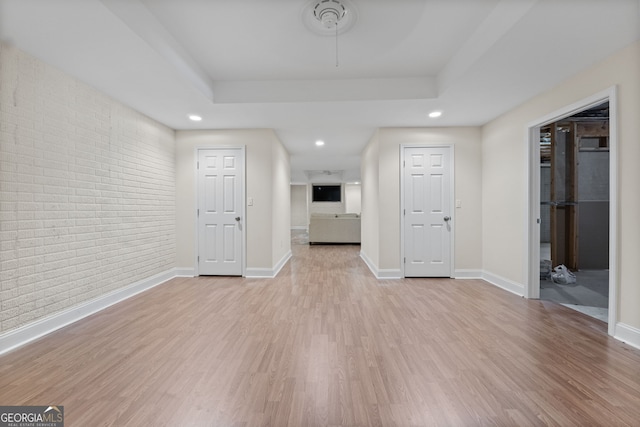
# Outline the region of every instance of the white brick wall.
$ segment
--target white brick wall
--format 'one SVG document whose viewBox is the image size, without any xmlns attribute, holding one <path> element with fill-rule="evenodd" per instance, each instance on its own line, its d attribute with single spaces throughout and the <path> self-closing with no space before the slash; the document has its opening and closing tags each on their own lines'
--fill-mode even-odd
<svg viewBox="0 0 640 427">
<path fill-rule="evenodd" d="M 175 267 L 175 132 L 142 115 L 56 69 L 16 49 L 3 45 L 0 49 L 0 333 L 11 330 Z"/>
</svg>

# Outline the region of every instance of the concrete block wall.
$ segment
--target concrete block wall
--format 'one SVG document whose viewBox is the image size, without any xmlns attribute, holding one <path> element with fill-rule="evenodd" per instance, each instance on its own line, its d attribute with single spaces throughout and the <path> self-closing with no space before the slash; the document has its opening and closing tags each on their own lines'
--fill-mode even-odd
<svg viewBox="0 0 640 427">
<path fill-rule="evenodd" d="M 175 135 L 174 131 L 119 103 L 62 72 L 12 47 L 3 44 L 0 48 L 0 333 L 4 333 L 112 292 L 175 267 Z"/>
</svg>

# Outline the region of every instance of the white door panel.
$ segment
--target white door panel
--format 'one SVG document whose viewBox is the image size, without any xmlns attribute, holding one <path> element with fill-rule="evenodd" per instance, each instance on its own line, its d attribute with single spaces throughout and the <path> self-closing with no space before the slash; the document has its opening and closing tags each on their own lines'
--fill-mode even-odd
<svg viewBox="0 0 640 427">
<path fill-rule="evenodd" d="M 451 277 L 451 241 L 452 237 L 451 204 L 452 197 L 451 174 L 451 147 L 405 147 L 403 156 L 404 226 L 404 276 L 409 277 Z"/>
<path fill-rule="evenodd" d="M 198 150 L 198 271 L 200 275 L 242 275 L 244 205 L 243 200 L 244 155 L 242 149 L 212 149 L 210 150 Z"/>
</svg>

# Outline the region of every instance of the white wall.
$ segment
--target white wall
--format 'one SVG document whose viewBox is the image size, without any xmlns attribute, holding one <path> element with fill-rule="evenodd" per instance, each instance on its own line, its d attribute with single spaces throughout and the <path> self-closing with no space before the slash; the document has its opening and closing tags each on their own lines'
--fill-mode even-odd
<svg viewBox="0 0 640 427">
<path fill-rule="evenodd" d="M 289 157 L 272 129 L 257 129 L 253 130 L 222 130 L 176 131 L 176 173 L 177 235 L 178 267 L 189 269 L 195 268 L 195 238 L 196 228 L 195 205 L 196 201 L 195 162 L 196 148 L 235 147 L 246 147 L 246 196 L 253 199 L 253 206 L 248 206 L 246 218 L 247 256 L 246 264 L 247 270 L 260 271 L 269 271 L 276 267 L 275 258 L 290 251 L 290 208 L 289 204 L 290 186 L 290 176 Z"/>
<path fill-rule="evenodd" d="M 368 252 L 376 247 L 370 240 L 378 241 L 378 262 L 376 266 L 379 270 L 400 272 L 400 246 L 401 242 L 400 229 L 400 145 L 405 144 L 422 144 L 426 145 L 453 144 L 455 155 L 455 198 L 461 200 L 462 208 L 456 210 L 454 215 L 455 227 L 455 252 L 454 267 L 456 271 L 467 271 L 480 272 L 482 265 L 482 205 L 481 201 L 482 173 L 480 128 L 472 127 L 459 128 L 380 128 L 363 153 L 363 179 L 362 184 L 363 250 L 368 258 L 374 261 L 375 255 Z M 377 224 L 367 219 L 377 213 Z"/>
<path fill-rule="evenodd" d="M 273 132 L 274 139 L 271 144 L 272 150 L 272 155 L 271 159 L 272 167 L 272 222 L 272 266 L 277 266 L 282 263 L 291 256 L 291 233 L 290 229 L 291 219 L 291 208 L 290 187 L 291 175 L 290 158 L 289 154 Z"/>
<path fill-rule="evenodd" d="M 361 220 L 361 256 L 367 263 L 372 270 L 377 271 L 379 264 L 380 227 L 379 222 L 379 183 L 380 179 L 379 162 L 379 130 L 377 130 L 368 144 L 362 152 L 361 169 L 361 185 L 362 189 L 361 198 L 362 207 Z"/>
<path fill-rule="evenodd" d="M 345 213 L 355 213 L 360 214 L 362 209 L 361 206 L 361 184 L 344 184 L 345 200 Z"/>
<path fill-rule="evenodd" d="M 345 213 L 345 202 L 310 202 L 309 206 L 309 210 L 311 214 L 317 213 L 321 213 L 338 214 Z M 309 198 L 311 198 L 311 194 L 309 192 Z"/>
<path fill-rule="evenodd" d="M 619 322 L 640 330 L 640 311 L 637 306 L 640 301 L 640 264 L 638 260 L 640 249 L 640 194 L 637 187 L 640 182 L 640 142 L 640 43 L 635 43 L 559 85 L 551 90 L 533 99 L 486 125 L 482 130 L 483 186 L 483 240 L 484 270 L 522 285 L 526 281 L 523 262 L 524 255 L 525 223 L 528 195 L 524 191 L 526 179 L 526 154 L 527 144 L 525 130 L 530 122 L 616 85 L 618 89 L 618 178 L 619 182 L 618 199 L 618 283 L 610 284 L 618 288 Z"/>
<path fill-rule="evenodd" d="M 354 213 L 361 213 L 361 184 L 350 184 L 342 183 L 342 202 L 312 202 L 312 184 L 296 185 L 291 185 L 292 205 L 292 228 L 308 227 L 310 213 L 327 213 L 331 214 Z M 341 183 L 332 183 L 333 186 Z"/>
<path fill-rule="evenodd" d="M 56 69 L 18 50 L 2 45 L 0 49 L 0 122 L 2 127 L 0 145 L 0 332 L 9 331 L 106 295 L 139 281 L 171 269 L 175 266 L 175 190 L 174 131 L 114 101 L 103 94 Z"/>
<path fill-rule="evenodd" d="M 307 229 L 309 220 L 307 194 L 307 185 L 293 184 L 295 185 L 291 185 L 291 228 Z"/>
</svg>

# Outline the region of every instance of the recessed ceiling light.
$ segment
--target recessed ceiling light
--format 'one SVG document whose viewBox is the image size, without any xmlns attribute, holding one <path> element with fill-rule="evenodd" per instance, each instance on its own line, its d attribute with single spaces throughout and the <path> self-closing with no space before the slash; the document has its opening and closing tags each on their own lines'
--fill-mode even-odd
<svg viewBox="0 0 640 427">
<path fill-rule="evenodd" d="M 201 121 L 202 119 L 202 117 L 197 115 L 190 115 L 188 116 L 190 120 L 195 121 Z"/>
<path fill-rule="evenodd" d="M 429 112 L 429 117 L 432 118 L 436 118 L 441 116 L 442 114 L 442 112 L 440 111 L 434 111 L 430 113 Z"/>
<path fill-rule="evenodd" d="M 317 140 L 315 143 L 316 146 L 323 146 L 325 144 L 324 141 L 320 140 Z"/>
</svg>

